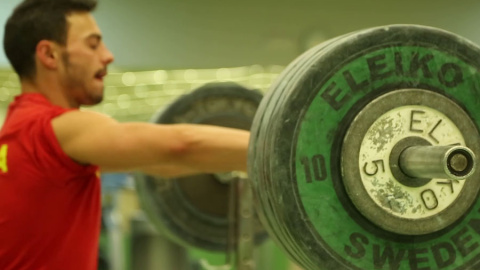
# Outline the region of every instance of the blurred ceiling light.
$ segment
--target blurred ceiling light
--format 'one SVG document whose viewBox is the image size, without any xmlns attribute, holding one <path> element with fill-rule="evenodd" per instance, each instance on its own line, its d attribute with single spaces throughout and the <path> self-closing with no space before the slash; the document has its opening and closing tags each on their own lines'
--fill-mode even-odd
<svg viewBox="0 0 480 270">
<path fill-rule="evenodd" d="M 262 73 L 264 73 L 264 68 L 262 66 L 258 65 L 253 65 L 249 67 L 249 74 L 252 75 Z"/>
<path fill-rule="evenodd" d="M 118 107 L 122 109 L 126 109 L 130 107 L 131 101 L 131 99 L 129 95 L 127 94 L 122 94 L 117 97 L 117 103 Z"/>
<path fill-rule="evenodd" d="M 285 67 L 283 66 L 278 65 L 274 65 L 269 67 L 268 72 L 270 74 L 279 74 L 283 71 Z"/>
<path fill-rule="evenodd" d="M 168 75 L 166 71 L 164 70 L 158 70 L 153 73 L 154 80 L 155 82 L 159 84 L 163 83 L 168 79 Z"/>
<path fill-rule="evenodd" d="M 122 75 L 122 81 L 124 85 L 129 86 L 133 86 L 135 84 L 136 80 L 136 75 L 132 72 L 127 72 Z"/>
<path fill-rule="evenodd" d="M 162 107 L 168 104 L 177 98 L 201 86 L 207 82 L 218 81 L 234 81 L 263 91 L 268 89 L 273 80 L 285 68 L 281 66 L 269 66 L 253 65 L 230 68 L 208 69 L 164 70 L 154 70 L 138 72 L 111 72 L 105 82 L 104 101 L 100 104 L 85 109 L 102 112 L 120 121 L 148 121 L 150 115 Z M 20 93 L 20 87 L 17 76 L 11 69 L 0 74 L 0 106 L 6 107 L 14 95 Z"/>
<path fill-rule="evenodd" d="M 198 76 L 198 75 L 197 71 L 192 69 L 189 69 L 184 72 L 184 77 L 185 81 L 190 82 L 197 80 Z"/>
<path fill-rule="evenodd" d="M 220 80 L 227 80 L 231 79 L 231 74 L 229 69 L 225 68 L 221 68 L 217 70 L 216 75 L 217 79 Z"/>
</svg>

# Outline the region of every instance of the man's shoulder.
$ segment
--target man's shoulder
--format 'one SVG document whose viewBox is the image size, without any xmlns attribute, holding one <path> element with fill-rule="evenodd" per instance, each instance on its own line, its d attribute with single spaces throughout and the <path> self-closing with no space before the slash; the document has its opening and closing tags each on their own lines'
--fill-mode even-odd
<svg viewBox="0 0 480 270">
<path fill-rule="evenodd" d="M 109 116 L 94 111 L 88 110 L 71 110 L 53 118 L 51 123 L 55 132 L 57 136 L 62 137 L 65 135 L 69 136 L 73 136 L 99 128 L 105 127 L 106 125 L 117 124 L 118 122 Z"/>
<path fill-rule="evenodd" d="M 55 116 L 55 121 L 60 120 L 58 121 L 71 122 L 69 123 L 89 122 L 94 123 L 98 121 L 105 121 L 105 120 L 109 121 L 113 120 L 111 117 L 101 113 L 92 110 L 78 109 L 69 109 L 60 114 L 56 117 Z"/>
</svg>

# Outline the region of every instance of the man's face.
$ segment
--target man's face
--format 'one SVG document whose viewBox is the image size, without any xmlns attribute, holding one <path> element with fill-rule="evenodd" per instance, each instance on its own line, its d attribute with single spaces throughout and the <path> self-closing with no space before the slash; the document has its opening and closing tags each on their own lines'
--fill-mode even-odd
<svg viewBox="0 0 480 270">
<path fill-rule="evenodd" d="M 103 97 L 104 87 L 103 77 L 107 74 L 107 67 L 113 60 L 113 56 L 102 41 L 100 30 L 93 17 L 90 13 L 83 12 L 79 13 L 73 13 L 67 16 L 67 41 L 62 54 L 62 61 L 60 70 L 61 81 L 75 103 L 79 105 L 92 105 L 97 104 L 102 101 Z"/>
</svg>

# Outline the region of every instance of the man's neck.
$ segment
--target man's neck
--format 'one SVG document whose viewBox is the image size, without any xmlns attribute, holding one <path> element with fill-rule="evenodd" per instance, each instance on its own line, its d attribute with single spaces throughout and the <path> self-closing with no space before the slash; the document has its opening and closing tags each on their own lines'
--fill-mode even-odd
<svg viewBox="0 0 480 270">
<path fill-rule="evenodd" d="M 49 100 L 53 104 L 65 108 L 78 108 L 79 106 L 73 100 L 69 100 L 67 95 L 65 95 L 65 89 L 58 83 L 50 83 L 49 80 L 34 80 L 22 79 L 20 83 L 21 83 L 21 93 L 38 93 L 42 95 Z"/>
</svg>

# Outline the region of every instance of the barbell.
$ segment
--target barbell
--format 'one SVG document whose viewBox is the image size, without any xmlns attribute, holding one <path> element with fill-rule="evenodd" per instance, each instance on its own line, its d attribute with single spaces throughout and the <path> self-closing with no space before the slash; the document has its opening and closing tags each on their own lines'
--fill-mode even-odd
<svg viewBox="0 0 480 270">
<path fill-rule="evenodd" d="M 480 203 L 477 198 L 480 184 L 476 158 L 480 153 L 479 135 L 480 113 L 480 49 L 473 43 L 457 35 L 440 29 L 416 25 L 392 25 L 353 32 L 320 44 L 299 56 L 277 78 L 253 115 L 248 162 L 248 170 L 258 217 L 263 227 L 290 258 L 306 269 L 480 269 Z M 150 201 L 150 206 L 160 202 Z"/>
</svg>

